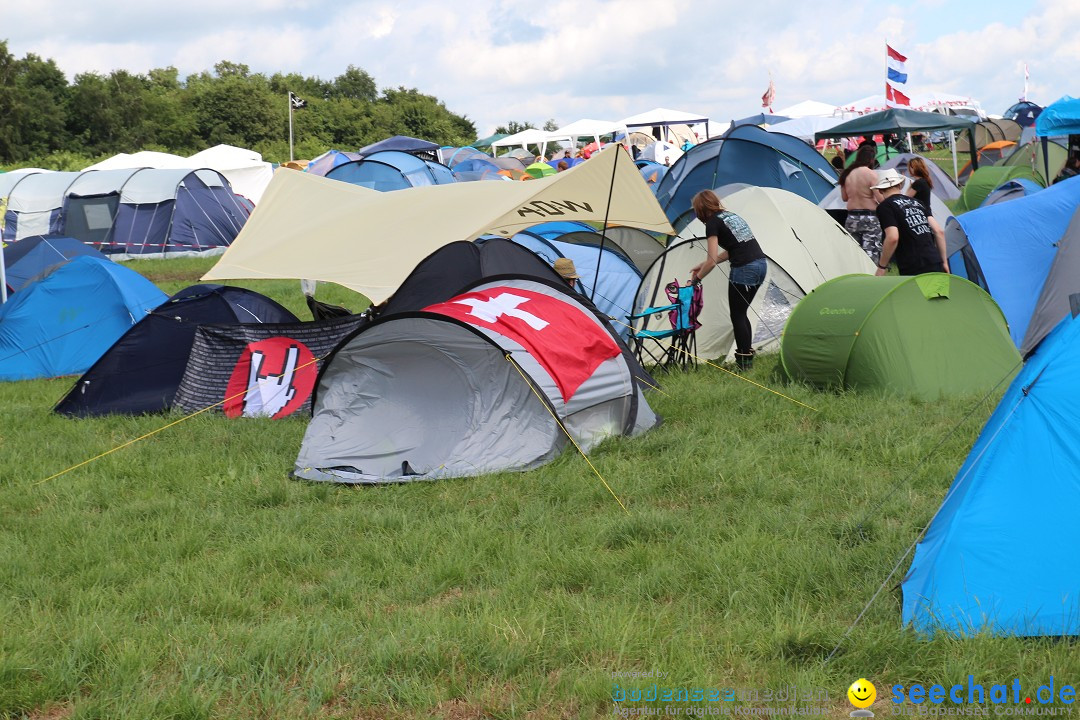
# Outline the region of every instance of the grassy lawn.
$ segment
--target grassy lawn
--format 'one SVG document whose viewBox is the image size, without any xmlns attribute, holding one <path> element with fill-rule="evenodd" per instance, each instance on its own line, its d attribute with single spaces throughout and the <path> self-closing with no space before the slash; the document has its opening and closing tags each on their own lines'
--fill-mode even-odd
<svg viewBox="0 0 1080 720">
<path fill-rule="evenodd" d="M 994 403 L 968 397 L 930 403 L 855 393 L 819 393 L 775 381 L 772 358 L 763 357 L 751 377 L 817 409 L 813 412 L 710 367 L 668 378 L 650 400 L 666 422 L 640 439 L 608 441 L 590 458 L 630 510 L 624 513 L 581 457 L 570 452 L 535 472 L 367 489 L 307 484 L 288 479 L 306 420 L 238 420 L 201 415 L 55 478 L 48 477 L 179 419 L 179 415 L 70 420 L 49 412 L 73 379 L 0 383 L 0 718 L 589 718 L 612 714 L 613 672 L 663 672 L 668 687 L 824 688 L 832 716 L 847 716 L 846 687 L 864 675 L 877 685 L 881 715 L 892 683 L 1012 682 L 1080 682 L 1080 656 L 1070 643 L 1049 640 L 921 638 L 901 627 L 895 575 L 829 664 L 823 662 L 930 518 Z M 169 293 L 186 284 L 210 262 L 178 260 L 133 263 Z M 307 319 L 296 281 L 242 283 L 263 290 Z M 320 287 L 320 299 L 359 308 L 364 299 L 340 289 Z M 647 682 L 618 680 L 624 689 Z"/>
</svg>

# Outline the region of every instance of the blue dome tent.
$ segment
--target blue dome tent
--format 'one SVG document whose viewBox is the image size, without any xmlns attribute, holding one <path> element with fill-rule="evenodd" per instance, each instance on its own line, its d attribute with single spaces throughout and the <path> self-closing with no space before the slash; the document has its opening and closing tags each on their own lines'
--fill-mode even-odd
<svg viewBox="0 0 1080 720">
<path fill-rule="evenodd" d="M 401 151 L 389 150 L 367 155 L 362 159 L 342 164 L 329 171 L 326 177 L 384 192 L 414 187 L 451 183 L 455 181 L 452 172 L 444 166 Z"/>
<path fill-rule="evenodd" d="M 707 141 L 690 149 L 674 163 L 655 188 L 657 198 L 670 220 L 674 220 L 689 208 L 692 197 L 699 191 L 737 183 L 788 190 L 817 204 L 835 187 L 837 179 L 835 169 L 816 151 L 798 138 L 766 131 L 754 125 L 737 126 L 722 138 Z"/>
<path fill-rule="evenodd" d="M 0 380 L 15 380 L 53 377 L 84 372 L 128 329 L 144 318 L 149 311 L 166 300 L 166 295 L 141 275 L 116 263 L 89 256 L 80 256 L 58 267 L 44 277 L 24 287 L 0 308 Z"/>
<path fill-rule="evenodd" d="M 1070 316 L 1059 323 L 1016 377 L 984 427 L 915 552 L 908 575 L 903 582 L 903 622 L 928 635 L 941 631 L 964 636 L 980 633 L 1010 636 L 1080 636 L 1080 563 L 1075 562 L 1080 533 L 1074 510 L 1080 502 L 1080 446 L 1074 429 L 1080 426 L 1080 320 Z"/>
</svg>

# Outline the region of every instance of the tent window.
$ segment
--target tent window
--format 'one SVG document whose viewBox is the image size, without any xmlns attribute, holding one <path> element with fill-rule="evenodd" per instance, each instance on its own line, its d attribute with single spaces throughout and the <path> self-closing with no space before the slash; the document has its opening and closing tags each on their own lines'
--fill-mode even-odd
<svg viewBox="0 0 1080 720">
<path fill-rule="evenodd" d="M 87 204 L 83 206 L 83 211 L 86 227 L 90 230 L 107 230 L 112 224 L 112 214 L 111 209 L 108 203 L 102 203 L 100 204 Z"/>
</svg>

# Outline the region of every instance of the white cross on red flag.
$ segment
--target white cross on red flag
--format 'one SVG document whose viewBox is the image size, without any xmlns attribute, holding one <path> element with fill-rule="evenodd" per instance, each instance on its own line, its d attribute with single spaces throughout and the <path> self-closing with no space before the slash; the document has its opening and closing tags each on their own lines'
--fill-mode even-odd
<svg viewBox="0 0 1080 720">
<path fill-rule="evenodd" d="M 549 295 L 514 287 L 498 286 L 460 295 L 446 302 L 426 307 L 425 311 L 444 315 L 478 327 L 490 329 L 519 344 L 540 363 L 556 383 L 565 402 L 569 402 L 576 391 L 596 370 L 601 363 L 620 354 L 620 349 L 606 331 L 574 305 Z"/>
</svg>

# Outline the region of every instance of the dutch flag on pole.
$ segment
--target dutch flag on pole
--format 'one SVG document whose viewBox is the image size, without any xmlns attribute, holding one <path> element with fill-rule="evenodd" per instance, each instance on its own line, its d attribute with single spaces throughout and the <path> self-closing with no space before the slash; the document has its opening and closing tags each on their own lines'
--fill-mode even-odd
<svg viewBox="0 0 1080 720">
<path fill-rule="evenodd" d="M 908 76 L 906 70 L 906 63 L 907 57 L 901 54 L 887 44 L 887 52 L 888 80 L 893 83 L 902 84 L 906 84 Z"/>
</svg>

